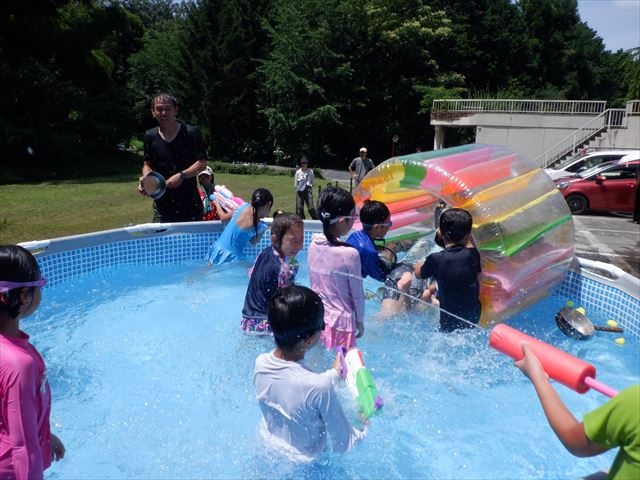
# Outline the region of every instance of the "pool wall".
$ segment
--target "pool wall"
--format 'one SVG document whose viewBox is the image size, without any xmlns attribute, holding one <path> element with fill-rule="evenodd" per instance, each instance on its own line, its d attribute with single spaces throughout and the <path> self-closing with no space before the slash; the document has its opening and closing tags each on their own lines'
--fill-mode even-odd
<svg viewBox="0 0 640 480">
<path fill-rule="evenodd" d="M 209 248 L 219 235 L 223 226 L 220 222 L 194 222 L 174 224 L 145 224 L 82 235 L 30 242 L 20 244 L 35 254 L 41 267 L 43 276 L 47 278 L 51 286 L 77 276 L 84 275 L 96 270 L 117 265 L 151 265 L 194 262 L 202 264 Z M 578 305 L 604 312 L 624 328 L 628 336 L 640 341 L 640 280 L 611 265 L 576 258 L 565 279 L 555 288 L 554 292 L 571 299 Z M 270 243 L 268 230 L 256 246 L 249 245 L 244 251 L 248 259 L 252 260 Z M 308 247 L 312 234 L 322 230 L 320 222 L 306 220 L 305 225 L 304 251 Z M 272 219 L 265 219 L 269 225 Z"/>
</svg>

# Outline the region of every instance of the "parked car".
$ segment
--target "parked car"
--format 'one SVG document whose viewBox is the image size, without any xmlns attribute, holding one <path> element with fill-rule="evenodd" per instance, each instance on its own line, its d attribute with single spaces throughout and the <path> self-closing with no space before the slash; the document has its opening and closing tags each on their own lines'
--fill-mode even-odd
<svg viewBox="0 0 640 480">
<path fill-rule="evenodd" d="M 636 178 L 640 169 L 640 156 L 636 155 L 633 160 L 610 162 L 596 166 L 572 176 L 559 178 L 554 181 L 556 185 L 565 198 L 572 214 L 582 214 L 589 210 L 596 211 L 623 212 L 633 212 L 635 204 Z"/>
<path fill-rule="evenodd" d="M 572 158 L 561 163 L 555 164 L 549 168 L 543 170 L 549 175 L 552 180 L 584 171 L 588 169 L 606 162 L 617 160 L 627 155 L 631 155 L 640 156 L 640 150 L 621 149 L 607 150 L 592 151 Z"/>
</svg>

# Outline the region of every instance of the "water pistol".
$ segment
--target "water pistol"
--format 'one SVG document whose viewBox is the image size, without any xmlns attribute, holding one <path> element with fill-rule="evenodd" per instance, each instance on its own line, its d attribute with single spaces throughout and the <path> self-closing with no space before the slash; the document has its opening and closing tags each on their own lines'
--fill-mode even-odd
<svg viewBox="0 0 640 480">
<path fill-rule="evenodd" d="M 210 199 L 219 203 L 225 210 L 230 211 L 234 210 L 244 203 L 242 199 L 235 197 L 233 193 L 224 185 L 214 185 L 214 193 L 210 197 Z"/>
<path fill-rule="evenodd" d="M 347 351 L 344 347 L 339 347 L 339 351 L 342 368 L 342 376 L 345 380 L 349 388 L 358 401 L 362 413 L 366 418 L 370 418 L 373 414 L 380 410 L 384 403 L 382 398 L 378 394 L 377 388 L 369 370 L 365 366 L 361 352 L 358 348 L 353 348 Z"/>
</svg>

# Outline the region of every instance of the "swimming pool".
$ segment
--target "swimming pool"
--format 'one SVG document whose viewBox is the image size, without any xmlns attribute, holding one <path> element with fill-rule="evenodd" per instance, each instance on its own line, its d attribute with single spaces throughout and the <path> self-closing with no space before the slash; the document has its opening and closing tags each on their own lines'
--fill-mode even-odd
<svg viewBox="0 0 640 480">
<path fill-rule="evenodd" d="M 40 311 L 22 325 L 46 358 L 53 395 L 52 428 L 66 444 L 68 457 L 47 471 L 47 478 L 554 478 L 577 478 L 610 465 L 614 452 L 592 459 L 576 459 L 566 452 L 550 430 L 530 384 L 506 357 L 487 347 L 487 331 L 450 335 L 437 333 L 435 312 L 380 321 L 369 320 L 365 336 L 359 343 L 386 404 L 379 416 L 373 417 L 366 440 L 347 456 L 328 454 L 310 464 L 296 464 L 269 453 L 259 443 L 257 429 L 260 416 L 252 384 L 253 361 L 258 354 L 273 347 L 270 339 L 245 336 L 238 327 L 246 283 L 246 264 L 217 271 L 203 267 L 202 257 L 217 234 L 207 224 L 148 225 L 26 245 L 35 253 L 49 282 Z M 549 298 L 508 322 L 513 326 L 596 365 L 599 380 L 617 389 L 640 380 L 639 352 L 638 299 L 616 287 L 594 265 L 591 272 L 574 270 Z M 585 307 L 595 324 L 615 317 L 625 329 L 626 345 L 618 346 L 611 334 L 600 333 L 585 343 L 565 337 L 556 327 L 552 317 L 568 298 Z M 583 396 L 558 385 L 561 396 L 577 416 L 606 400 L 593 390 Z M 355 403 L 344 388 L 340 393 L 355 422 Z M 370 320 L 379 306 L 375 300 L 367 301 L 367 316 Z M 317 223 L 306 221 L 306 244 Z M 251 258 L 267 244 L 247 249 Z M 308 285 L 304 267 L 297 280 Z M 330 363 L 320 349 L 317 356 Z M 367 281 L 370 290 L 379 284 Z"/>
</svg>

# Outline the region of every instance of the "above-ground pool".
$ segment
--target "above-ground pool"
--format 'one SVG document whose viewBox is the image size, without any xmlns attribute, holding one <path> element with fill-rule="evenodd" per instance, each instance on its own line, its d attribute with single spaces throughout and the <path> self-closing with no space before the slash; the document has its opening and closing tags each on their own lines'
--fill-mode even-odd
<svg viewBox="0 0 640 480">
<path fill-rule="evenodd" d="M 358 343 L 386 405 L 371 419 L 365 440 L 347 455 L 327 453 L 310 463 L 296 463 L 262 446 L 258 431 L 260 415 L 251 378 L 256 355 L 273 348 L 272 338 L 245 335 L 239 327 L 249 262 L 214 269 L 206 266 L 203 258 L 220 224 L 194 224 L 144 225 L 83 236 L 26 244 L 35 253 L 50 284 L 44 289 L 41 309 L 21 324 L 45 358 L 53 395 L 52 430 L 64 441 L 68 456 L 47 470 L 47 478 L 73 479 L 248 478 L 372 478 L 497 479 L 578 478 L 609 467 L 615 452 L 579 460 L 564 450 L 547 423 L 531 384 L 506 356 L 488 347 L 488 331 L 477 329 L 447 335 L 437 331 L 436 310 L 379 321 L 374 318 L 380 303 L 373 298 L 367 300 L 366 333 Z M 598 380 L 618 390 L 640 381 L 639 300 L 607 280 L 601 270 L 591 274 L 575 266 L 551 295 L 507 321 L 512 326 L 595 365 Z M 614 341 L 621 335 L 601 332 L 586 342 L 565 337 L 556 326 L 553 316 L 569 300 L 584 307 L 595 324 L 615 318 L 625 329 L 623 346 Z M 582 395 L 556 383 L 560 395 L 577 417 L 607 400 L 593 389 Z M 343 405 L 355 424 L 359 424 L 356 403 L 344 386 L 338 387 Z M 308 356 L 314 365 L 330 366 L 332 357 L 320 347 Z M 317 223 L 305 222 L 305 246 Z M 309 285 L 305 266 L 298 275 L 298 283 Z M 246 251 L 251 259 L 267 244 L 263 243 Z M 381 284 L 365 280 L 365 287 L 373 292 Z M 306 264 L 306 247 L 298 256 Z"/>
</svg>

